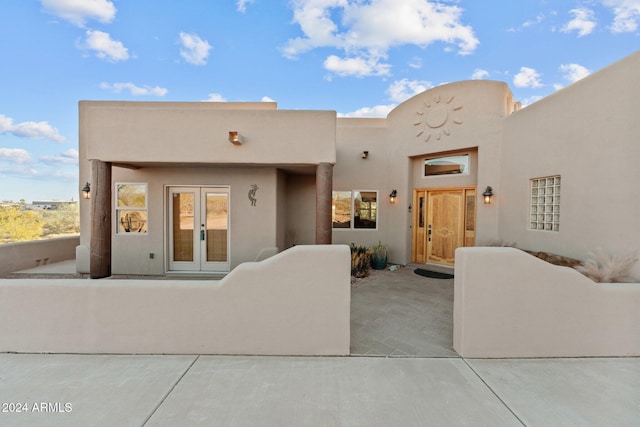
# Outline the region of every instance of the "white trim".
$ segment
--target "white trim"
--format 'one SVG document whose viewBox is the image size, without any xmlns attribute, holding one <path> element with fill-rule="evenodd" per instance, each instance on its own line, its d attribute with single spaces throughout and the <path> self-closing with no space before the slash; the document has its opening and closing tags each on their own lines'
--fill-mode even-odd
<svg viewBox="0 0 640 427">
<path fill-rule="evenodd" d="M 149 236 L 149 208 L 148 210 L 149 202 L 149 187 L 148 182 L 114 182 L 113 203 L 113 231 L 116 236 Z M 147 215 L 145 231 L 143 232 L 119 232 L 118 216 L 120 211 L 145 211 Z M 122 185 L 129 185 L 144 186 L 144 199 L 145 203 L 144 207 L 118 207 L 118 187 Z"/>
</svg>

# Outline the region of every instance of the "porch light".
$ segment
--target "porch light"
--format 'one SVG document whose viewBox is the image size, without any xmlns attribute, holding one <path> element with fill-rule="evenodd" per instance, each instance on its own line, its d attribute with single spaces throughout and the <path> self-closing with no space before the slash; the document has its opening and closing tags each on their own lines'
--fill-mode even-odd
<svg viewBox="0 0 640 427">
<path fill-rule="evenodd" d="M 90 199 L 90 184 L 88 181 L 82 189 L 81 188 L 82 196 L 85 199 Z"/>
<path fill-rule="evenodd" d="M 238 131 L 229 131 L 229 142 L 234 143 L 232 144 L 238 145 L 242 144 Z"/>
<path fill-rule="evenodd" d="M 390 193 L 389 197 L 389 201 L 391 204 L 395 204 L 397 200 L 397 190 L 395 189 Z"/>
<path fill-rule="evenodd" d="M 484 197 L 484 203 L 487 204 L 491 204 L 493 195 L 493 191 L 491 186 L 487 186 L 484 192 L 482 193 Z"/>
</svg>

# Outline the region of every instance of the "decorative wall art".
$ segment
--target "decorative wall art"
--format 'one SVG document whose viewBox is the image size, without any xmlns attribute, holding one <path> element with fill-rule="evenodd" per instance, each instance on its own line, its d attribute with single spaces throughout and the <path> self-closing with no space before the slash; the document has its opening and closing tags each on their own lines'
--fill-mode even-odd
<svg viewBox="0 0 640 427">
<path fill-rule="evenodd" d="M 255 207 L 257 202 L 256 195 L 256 193 L 259 188 L 256 184 L 252 184 L 248 193 L 248 198 L 250 202 L 251 206 Z"/>
<path fill-rule="evenodd" d="M 437 96 L 424 102 L 424 108 L 416 112 L 418 119 L 414 124 L 418 129 L 416 136 L 418 138 L 424 138 L 424 142 L 429 142 L 433 136 L 436 140 L 440 140 L 444 136 L 448 136 L 451 134 L 453 125 L 461 125 L 462 121 L 459 116 L 459 111 L 464 107 L 455 102 L 455 97 L 443 98 Z"/>
</svg>

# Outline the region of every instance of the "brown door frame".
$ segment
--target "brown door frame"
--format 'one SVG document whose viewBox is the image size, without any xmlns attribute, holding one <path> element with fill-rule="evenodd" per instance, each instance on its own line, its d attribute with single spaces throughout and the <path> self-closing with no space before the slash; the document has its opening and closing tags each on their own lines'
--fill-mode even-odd
<svg viewBox="0 0 640 427">
<path fill-rule="evenodd" d="M 428 218 L 431 207 L 428 202 L 430 192 L 463 191 L 464 202 L 462 209 L 464 209 L 462 230 L 458 230 L 462 233 L 462 245 L 466 247 L 475 245 L 475 238 L 477 199 L 476 194 L 478 189 L 474 186 L 458 186 L 456 187 L 428 187 L 414 188 L 413 195 L 412 242 L 412 262 L 419 263 L 425 263 L 429 262 L 428 244 Z M 423 214 L 423 221 L 420 223 L 420 215 Z M 420 202 L 420 197 L 423 197 L 421 209 Z"/>
</svg>

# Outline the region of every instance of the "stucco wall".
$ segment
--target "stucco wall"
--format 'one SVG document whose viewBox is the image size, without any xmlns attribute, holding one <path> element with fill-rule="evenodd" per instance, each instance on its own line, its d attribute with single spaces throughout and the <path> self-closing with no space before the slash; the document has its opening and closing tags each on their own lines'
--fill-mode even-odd
<svg viewBox="0 0 640 427">
<path fill-rule="evenodd" d="M 315 176 L 293 174 L 287 176 L 286 187 L 287 197 L 286 202 L 286 223 L 285 227 L 286 241 L 286 248 L 295 245 L 308 245 L 315 244 L 316 206 Z"/>
<path fill-rule="evenodd" d="M 165 185 L 188 186 L 227 185 L 231 187 L 231 269 L 243 262 L 252 260 L 265 249 L 287 246 L 287 211 L 286 172 L 277 172 L 280 166 L 308 172 L 321 162 L 335 163 L 336 113 L 331 111 L 278 111 L 276 103 L 177 103 L 81 101 L 79 105 L 80 129 L 80 187 L 91 180 L 89 160 L 95 159 L 113 163 L 113 182 L 145 182 L 149 184 L 149 231 L 146 236 L 116 236 L 114 226 L 112 266 L 112 274 L 162 274 L 166 269 L 166 218 Z M 80 254 L 88 253 L 90 242 L 90 202 L 81 203 L 81 241 Z M 251 184 L 258 184 L 257 207 L 249 207 L 247 193 Z M 242 144 L 238 145 L 229 142 L 229 131 L 238 131 Z M 82 256 L 82 268 L 86 271 L 86 256 Z"/>
<path fill-rule="evenodd" d="M 177 162 L 208 164 L 316 164 L 322 162 L 335 163 L 335 111 L 299 111 L 277 110 L 274 103 L 249 103 L 245 104 L 223 103 L 175 103 L 83 101 L 79 103 L 80 115 L 80 140 L 87 148 L 87 158 L 116 162 L 172 163 Z M 241 146 L 229 143 L 229 131 L 238 131 L 242 142 Z"/>
<path fill-rule="evenodd" d="M 334 229 L 332 234 L 334 243 L 349 244 L 353 242 L 359 245 L 371 246 L 381 241 L 389 246 L 391 262 L 404 263 L 405 256 L 402 242 L 397 239 L 393 230 L 399 230 L 392 222 L 392 218 L 400 211 L 406 212 L 406 195 L 400 192 L 398 204 L 391 205 L 388 197 L 392 190 L 399 187 L 401 183 L 395 178 L 394 168 L 406 169 L 406 165 L 392 165 L 389 160 L 391 147 L 388 143 L 388 131 L 385 119 L 339 119 L 337 138 L 337 161 L 334 171 L 333 191 L 378 191 L 377 210 L 377 229 L 362 229 L 358 230 Z M 362 158 L 364 150 L 369 152 L 367 159 Z"/>
<path fill-rule="evenodd" d="M 334 173 L 334 190 L 364 189 L 380 191 L 380 224 L 378 232 L 334 230 L 334 241 L 372 244 L 381 240 L 390 246 L 392 262 L 407 263 L 411 261 L 412 227 L 412 216 L 408 209 L 414 188 L 442 186 L 442 180 L 427 183 L 419 175 L 414 159 L 423 158 L 427 155 L 462 150 L 477 151 L 477 167 L 472 178 L 464 178 L 451 179 L 446 183 L 458 186 L 467 185 L 471 179 L 481 193 L 488 184 L 499 194 L 500 190 L 500 155 L 504 118 L 513 112 L 515 107 L 510 90 L 505 83 L 490 81 L 466 81 L 439 86 L 415 96 L 396 107 L 385 119 L 338 119 L 337 148 L 337 162 Z M 498 209 L 493 205 L 486 205 L 478 198 L 476 225 L 478 241 L 495 240 L 498 235 Z M 444 124 L 431 128 L 426 125 L 430 108 L 439 110 Z M 398 203 L 392 206 L 388 205 L 388 196 L 392 189 L 398 190 Z M 369 150 L 370 154 L 367 160 L 360 159 L 363 150 Z"/>
<path fill-rule="evenodd" d="M 0 277 L 13 272 L 38 266 L 62 261 L 73 260 L 75 257 L 75 249 L 79 242 L 79 236 L 66 237 L 4 244 L 0 244 Z"/>
<path fill-rule="evenodd" d="M 458 248 L 456 252 L 454 303 L 454 348 L 462 357 L 494 358 L 517 357 L 543 357 L 640 356 L 640 283 L 595 283 L 575 270 L 552 265 L 515 248 L 478 248 Z"/>
<path fill-rule="evenodd" d="M 620 253 L 639 248 L 640 224 L 640 199 L 638 195 L 640 147 L 640 123 L 638 116 L 640 105 L 640 53 L 636 53 L 555 93 L 544 99 L 521 110 L 505 120 L 505 129 L 501 160 L 502 178 L 496 197 L 500 208 L 500 236 L 503 240 L 516 243 L 520 248 L 548 251 L 585 260 L 589 251 L 599 247 L 610 253 Z M 560 232 L 529 231 L 529 179 L 561 174 Z M 640 266 L 636 266 L 634 274 L 640 277 Z"/>
<path fill-rule="evenodd" d="M 164 274 L 166 261 L 165 250 L 167 244 L 165 240 L 167 225 L 166 186 L 210 186 L 217 185 L 230 187 L 230 253 L 231 269 L 245 261 L 253 261 L 262 249 L 277 247 L 276 215 L 277 171 L 273 168 L 180 168 L 144 168 L 135 170 L 113 167 L 113 182 L 139 182 L 148 184 L 148 235 L 134 234 L 128 235 L 116 234 L 115 215 L 114 220 L 112 243 L 112 274 L 130 274 L 153 275 Z M 256 194 L 257 202 L 255 207 L 249 205 L 248 192 L 252 184 L 257 184 L 259 188 Z M 152 260 L 149 256 L 150 252 L 156 254 Z"/>
<path fill-rule="evenodd" d="M 243 264 L 220 281 L 128 280 L 38 280 L 32 279 L 0 280 L 0 352 L 108 353 L 125 354 L 245 354 L 268 355 L 348 355 L 350 347 L 350 256 L 348 247 L 335 245 L 297 246 L 261 262 Z"/>
</svg>

